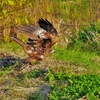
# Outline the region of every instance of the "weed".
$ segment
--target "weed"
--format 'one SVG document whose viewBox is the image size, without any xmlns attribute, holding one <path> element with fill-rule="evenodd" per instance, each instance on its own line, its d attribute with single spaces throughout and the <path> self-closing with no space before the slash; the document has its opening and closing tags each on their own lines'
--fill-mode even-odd
<svg viewBox="0 0 100 100">
<path fill-rule="evenodd" d="M 58 48 L 54 48 L 56 53 L 55 52 L 52 56 L 53 59 L 63 60 L 67 62 L 67 64 L 68 62 L 70 66 L 73 62 L 73 65 L 77 66 L 81 66 L 89 68 L 95 68 L 93 69 L 97 68 L 100 68 L 99 65 L 100 67 L 100 64 L 98 64 L 94 61 L 92 59 L 96 57 L 94 56 L 99 56 L 94 52 L 90 52 L 92 53 L 85 51 L 81 51 L 79 48 L 75 49 L 70 48 L 72 49 L 61 48 L 63 49 Z"/>
<path fill-rule="evenodd" d="M 49 72 L 49 76 L 48 74 L 46 78 L 48 82 L 55 81 L 55 82 L 51 84 L 51 88 L 52 90 L 48 98 L 50 99 L 48 100 L 66 100 L 64 99 L 71 100 L 75 100 L 84 96 L 86 96 L 86 98 L 90 100 L 93 99 L 91 100 L 95 100 L 99 98 L 100 98 L 100 86 L 99 88 L 100 82 L 100 76 L 96 74 L 93 74 L 89 75 L 91 74 L 79 75 L 68 75 L 64 73 L 60 73 L 56 72 L 55 73 Z M 52 78 L 53 76 L 53 80 Z"/>
<path fill-rule="evenodd" d="M 91 52 L 95 52 L 95 53 L 99 54 L 100 48 L 99 36 L 100 37 L 99 31 L 100 29 L 97 27 L 100 25 L 96 24 L 98 25 L 90 24 L 90 26 L 86 27 L 85 27 L 81 30 L 78 31 L 76 35 L 77 38 L 70 38 L 72 41 L 72 43 L 74 39 L 74 43 L 71 45 L 69 45 L 69 48 L 72 48 L 76 50 L 87 51 L 91 53 Z"/>
<path fill-rule="evenodd" d="M 39 69 L 36 69 L 34 72 L 34 70 L 30 72 L 25 74 L 27 76 L 25 77 L 32 78 L 36 78 L 40 76 L 45 72 Z"/>
</svg>

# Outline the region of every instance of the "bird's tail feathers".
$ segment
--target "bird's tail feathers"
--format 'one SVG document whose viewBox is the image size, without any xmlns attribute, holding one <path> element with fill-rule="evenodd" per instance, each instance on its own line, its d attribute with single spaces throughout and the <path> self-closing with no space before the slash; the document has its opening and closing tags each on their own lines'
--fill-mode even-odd
<svg viewBox="0 0 100 100">
<path fill-rule="evenodd" d="M 11 37 L 11 39 L 17 43 L 24 48 L 25 46 L 26 48 L 26 44 L 16 37 Z"/>
</svg>

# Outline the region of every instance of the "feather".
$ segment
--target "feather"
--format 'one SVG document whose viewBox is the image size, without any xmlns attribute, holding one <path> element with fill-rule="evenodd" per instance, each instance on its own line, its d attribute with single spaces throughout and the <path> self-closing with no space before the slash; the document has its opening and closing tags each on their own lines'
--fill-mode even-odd
<svg viewBox="0 0 100 100">
<path fill-rule="evenodd" d="M 18 32 L 21 33 L 28 35 L 28 39 L 25 45 L 25 43 L 21 43 L 23 42 L 17 38 L 13 38 L 13 40 L 23 47 L 24 51 L 28 54 L 29 58 L 26 60 L 29 62 L 31 62 L 33 58 L 33 61 L 44 60 L 53 52 L 52 47 L 57 41 L 58 39 L 58 33 L 56 29 L 54 27 L 47 19 L 42 19 L 42 18 L 38 20 L 38 22 L 39 26 L 33 25 L 35 24 L 28 25 L 18 26 L 17 29 Z"/>
</svg>

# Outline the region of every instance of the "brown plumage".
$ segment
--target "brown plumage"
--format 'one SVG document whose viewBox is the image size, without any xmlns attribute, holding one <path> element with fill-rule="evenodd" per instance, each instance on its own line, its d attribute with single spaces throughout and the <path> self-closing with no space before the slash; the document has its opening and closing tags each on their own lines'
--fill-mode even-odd
<svg viewBox="0 0 100 100">
<path fill-rule="evenodd" d="M 34 24 L 30 25 L 25 25 L 17 27 L 17 31 L 20 33 L 23 33 L 27 35 L 28 36 L 28 40 L 26 44 L 22 42 L 22 41 L 15 37 L 12 37 L 12 41 L 13 40 L 19 44 L 20 45 L 21 45 L 25 52 L 28 54 L 29 58 L 27 60 L 28 62 L 32 62 L 40 60 L 45 60 L 52 52 L 52 46 L 57 42 L 58 38 L 58 34 L 56 30 L 50 22 L 46 19 L 45 20 L 41 18 L 38 22 L 39 26 L 33 25 Z"/>
<path fill-rule="evenodd" d="M 17 43 L 21 46 L 22 46 L 22 47 L 27 55 L 29 56 L 26 60 L 26 62 L 33 63 L 37 61 L 43 60 L 44 58 L 44 49 L 42 47 L 38 47 L 37 48 L 36 43 L 31 43 L 33 44 L 27 43 L 25 43 L 21 41 L 21 40 L 16 37 L 11 37 L 11 39 Z M 29 39 L 28 41 L 30 41 Z M 32 40 L 32 42 L 33 42 L 33 41 Z"/>
</svg>

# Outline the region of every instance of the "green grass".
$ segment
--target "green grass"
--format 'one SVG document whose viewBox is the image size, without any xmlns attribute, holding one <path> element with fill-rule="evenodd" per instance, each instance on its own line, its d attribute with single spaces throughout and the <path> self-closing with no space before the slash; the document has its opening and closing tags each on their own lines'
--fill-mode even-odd
<svg viewBox="0 0 100 100">
<path fill-rule="evenodd" d="M 80 98 L 87 98 L 87 100 L 100 100 L 100 58 L 98 54 L 97 56 L 97 52 L 93 52 L 83 51 L 78 49 L 74 49 L 58 48 L 54 47 L 55 53 L 52 54 L 49 58 L 49 59 L 43 62 L 37 63 L 33 65 L 33 67 L 37 66 L 37 69 L 30 72 L 25 73 L 21 73 L 16 76 L 15 77 L 12 73 L 15 66 L 15 65 L 10 66 L 5 68 L 0 69 L 0 84 L 1 88 L 0 92 L 3 94 L 0 94 L 0 100 L 16 100 L 20 99 L 27 100 L 40 100 L 41 97 L 41 100 L 47 99 L 45 100 L 76 100 Z M 7 57 L 8 56 L 10 51 L 12 56 L 13 54 L 17 56 L 22 57 L 21 55 L 25 55 L 23 56 L 24 58 L 26 57 L 24 52 L 21 47 L 12 42 L 12 43 L 3 44 L 2 42 L 0 45 L 1 51 L 0 53 L 7 53 Z M 44 66 L 46 70 L 40 69 Z M 27 70 L 28 65 L 25 65 Z M 38 66 L 41 66 L 39 69 Z"/>
<path fill-rule="evenodd" d="M 51 85 L 51 87 L 52 91 L 49 96 L 49 100 L 75 100 L 79 98 L 82 98 L 83 96 L 87 96 L 85 97 L 89 99 L 87 100 L 98 100 L 100 97 L 100 78 L 99 76 L 94 74 L 93 76 L 93 74 L 91 75 L 88 74 L 84 75 L 79 75 L 77 76 L 73 75 L 69 75 L 69 76 L 66 74 L 62 73 L 60 77 L 59 74 L 60 73 L 55 73 L 54 75 L 53 73 L 55 83 Z M 50 77 L 49 75 L 48 77 Z"/>
<path fill-rule="evenodd" d="M 27 56 L 24 52 L 24 51 L 21 46 L 20 47 L 17 43 L 13 42 L 8 42 L 4 43 L 0 43 L 0 53 L 4 53 L 4 55 L 8 56 L 6 55 L 10 56 L 8 55 L 16 56 L 22 58 L 23 58 Z"/>
<path fill-rule="evenodd" d="M 21 45 L 20 47 L 17 43 L 13 42 L 7 42 L 5 43 L 0 43 L 0 50 L 3 51 L 3 50 L 7 52 L 8 52 L 12 51 L 10 52 L 18 52 L 22 51 Z M 9 50 L 9 51 L 8 51 L 8 50 Z"/>
<path fill-rule="evenodd" d="M 44 78 L 43 78 L 46 84 L 48 82 L 49 86 L 50 84 L 51 91 L 47 97 L 47 100 L 74 100 L 84 97 L 88 99 L 86 100 L 99 100 L 100 98 L 100 75 L 96 74 L 84 74 L 80 75 L 70 74 L 66 73 L 66 71 L 60 72 L 53 72 L 49 70 L 47 70 L 49 71 L 43 74 Z M 37 92 L 37 93 L 32 94 L 29 98 L 29 100 L 35 100 L 33 99 L 39 100 L 40 97 L 42 99 L 40 100 L 44 100 L 45 98 L 44 96 Z M 36 73 L 38 73 L 37 70 Z M 32 71 L 31 74 L 33 73 Z M 34 73 L 33 76 L 34 78 Z M 31 76 L 32 78 L 32 75 Z"/>
<path fill-rule="evenodd" d="M 94 69 L 100 69 L 100 63 L 97 63 L 97 60 L 99 60 L 98 56 L 99 58 L 98 54 L 97 56 L 95 52 L 90 52 L 78 50 L 78 51 L 75 49 L 68 49 L 64 48 L 60 49 L 59 48 L 55 48 L 55 52 L 52 56 L 53 59 L 63 60 L 69 63 L 70 64 L 75 64 L 77 66 L 81 66 Z"/>
</svg>

